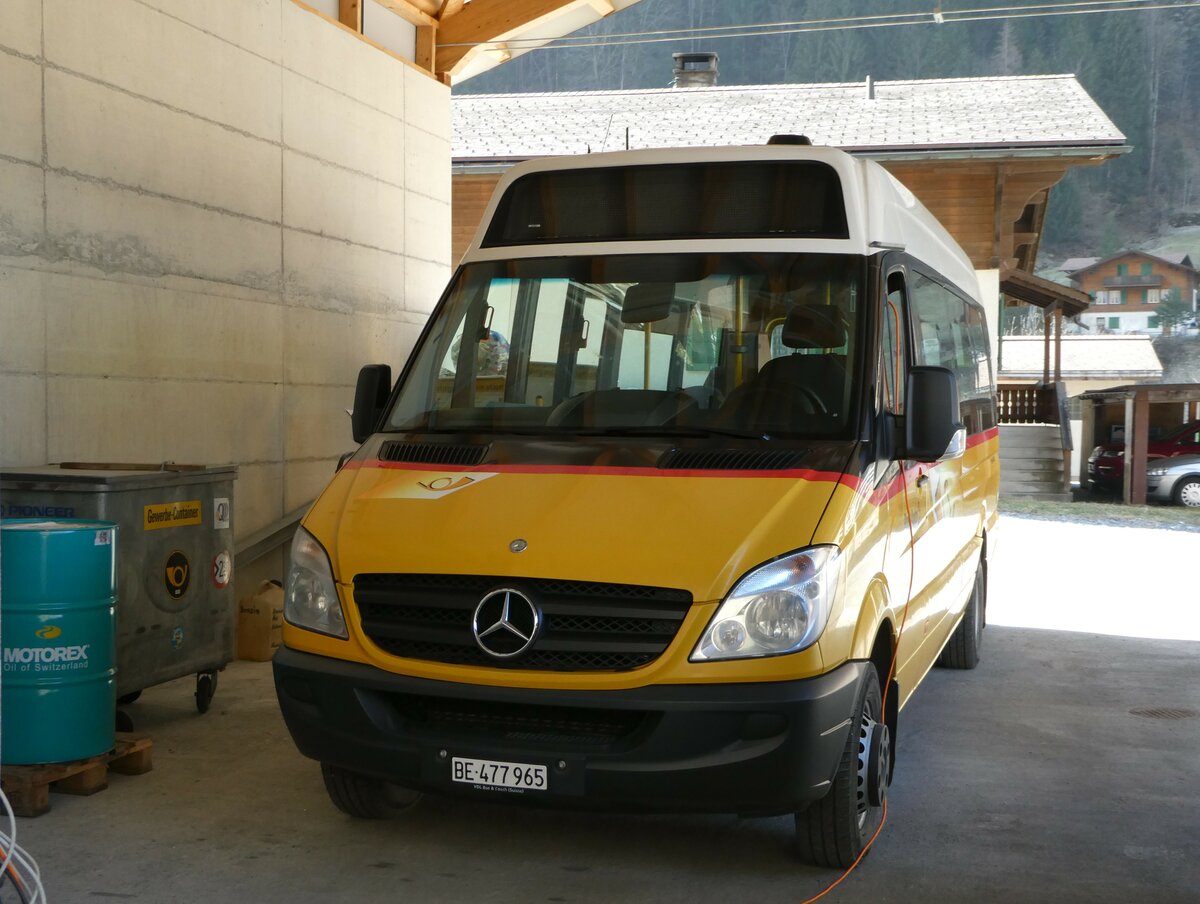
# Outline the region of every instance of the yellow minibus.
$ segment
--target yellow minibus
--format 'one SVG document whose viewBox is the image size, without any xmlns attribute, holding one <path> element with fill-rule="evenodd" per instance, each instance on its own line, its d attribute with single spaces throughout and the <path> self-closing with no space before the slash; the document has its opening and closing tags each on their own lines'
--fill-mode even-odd
<svg viewBox="0 0 1200 904">
<path fill-rule="evenodd" d="M 852 864 L 878 825 L 895 761 L 898 715 L 933 665 L 972 669 L 979 658 L 999 477 L 995 393 L 986 316 L 971 261 L 913 195 L 877 164 L 798 139 L 754 147 L 641 151 L 528 161 L 502 178 L 480 228 L 396 382 L 383 364 L 362 368 L 351 417 L 357 447 L 306 515 L 292 545 L 282 645 L 273 662 L 278 701 L 299 751 L 319 762 L 332 803 L 355 817 L 389 817 L 427 793 L 581 809 L 795 815 L 797 855 L 824 867 Z"/>
</svg>

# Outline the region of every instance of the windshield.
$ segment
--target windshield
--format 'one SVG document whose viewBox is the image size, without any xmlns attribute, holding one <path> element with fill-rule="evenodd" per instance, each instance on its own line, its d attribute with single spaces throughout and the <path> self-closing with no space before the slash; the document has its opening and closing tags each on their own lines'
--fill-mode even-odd
<svg viewBox="0 0 1200 904">
<path fill-rule="evenodd" d="M 860 337 L 863 259 L 856 256 L 815 254 L 674 254 L 523 259 L 469 264 L 460 270 L 414 357 L 387 423 L 387 430 L 414 432 L 689 435 L 715 432 L 750 436 L 832 438 L 843 435 L 853 415 L 852 381 Z"/>
</svg>

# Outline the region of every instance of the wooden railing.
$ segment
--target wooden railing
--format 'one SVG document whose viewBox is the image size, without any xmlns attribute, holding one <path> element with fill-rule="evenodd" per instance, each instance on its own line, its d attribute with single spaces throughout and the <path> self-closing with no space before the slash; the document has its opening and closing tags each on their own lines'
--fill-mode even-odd
<svg viewBox="0 0 1200 904">
<path fill-rule="evenodd" d="M 998 419 L 1000 424 L 1042 424 L 1055 425 L 1060 423 L 1060 409 L 1056 384 L 1047 385 L 1035 384 L 1001 384 L 997 387 Z"/>
<path fill-rule="evenodd" d="M 1073 446 L 1065 385 L 1061 383 L 1045 384 L 999 384 L 997 388 L 998 420 L 999 424 L 1018 424 L 1055 425 L 1059 426 L 1062 449 L 1068 454 L 1067 467 L 1069 471 L 1069 454 Z"/>
</svg>

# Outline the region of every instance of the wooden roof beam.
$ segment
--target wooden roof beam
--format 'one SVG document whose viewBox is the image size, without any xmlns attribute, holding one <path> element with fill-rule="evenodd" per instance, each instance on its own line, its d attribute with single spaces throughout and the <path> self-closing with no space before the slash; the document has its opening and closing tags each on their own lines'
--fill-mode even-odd
<svg viewBox="0 0 1200 904">
<path fill-rule="evenodd" d="M 339 0 L 339 20 L 341 24 L 346 26 L 361 35 L 363 28 L 363 7 L 362 0 Z"/>
<path fill-rule="evenodd" d="M 380 5 L 414 25 L 428 27 L 437 25 L 438 21 L 430 14 L 417 6 L 414 0 L 376 0 Z"/>
<path fill-rule="evenodd" d="M 466 57 L 477 45 L 506 39 L 518 31 L 537 24 L 569 9 L 584 5 L 592 8 L 604 15 L 613 10 L 612 4 L 598 0 L 474 0 L 452 12 L 452 4 L 448 2 L 442 13 L 439 30 L 436 71 L 453 73 Z"/>
</svg>

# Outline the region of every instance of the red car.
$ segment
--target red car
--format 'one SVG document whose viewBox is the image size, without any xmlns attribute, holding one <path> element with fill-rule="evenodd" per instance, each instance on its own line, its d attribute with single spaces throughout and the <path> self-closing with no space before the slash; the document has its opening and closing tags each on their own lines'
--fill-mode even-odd
<svg viewBox="0 0 1200 904">
<path fill-rule="evenodd" d="M 1094 448 L 1089 458 L 1088 465 L 1089 478 L 1093 487 L 1120 487 L 1123 483 L 1125 446 L 1120 443 L 1107 443 Z M 1166 458 L 1182 455 L 1200 454 L 1200 421 L 1192 421 L 1181 426 L 1164 437 L 1148 442 L 1147 459 Z"/>
</svg>

